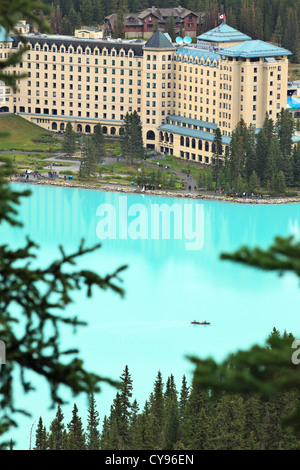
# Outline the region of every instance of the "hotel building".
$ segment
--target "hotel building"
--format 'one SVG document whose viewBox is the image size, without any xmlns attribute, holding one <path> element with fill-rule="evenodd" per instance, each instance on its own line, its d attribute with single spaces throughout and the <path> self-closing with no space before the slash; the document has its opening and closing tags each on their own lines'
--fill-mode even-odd
<svg viewBox="0 0 300 470">
<path fill-rule="evenodd" d="M 288 57 L 291 53 L 287 50 L 259 40 L 255 40 L 224 23 L 217 27 L 199 36 L 195 45 L 173 44 L 159 29 L 147 42 L 140 40 L 115 40 L 97 37 L 86 29 L 84 35 L 77 31 L 74 37 L 38 34 L 25 34 L 29 49 L 24 53 L 22 62 L 6 72 L 27 73 L 27 78 L 17 80 L 18 90 L 14 91 L 7 87 L 0 87 L 0 110 L 16 114 L 50 131 L 63 131 L 69 120 L 77 133 L 92 133 L 96 124 L 100 123 L 106 136 L 119 136 L 125 113 L 136 111 L 140 115 L 145 147 L 167 154 L 206 164 L 211 163 L 214 131 L 218 126 L 221 130 L 224 150 L 228 151 L 232 132 L 241 118 L 258 129 L 261 128 L 266 112 L 275 121 L 281 108 L 287 107 Z M 22 45 L 1 30 L 0 34 L 0 60 L 6 58 Z"/>
</svg>

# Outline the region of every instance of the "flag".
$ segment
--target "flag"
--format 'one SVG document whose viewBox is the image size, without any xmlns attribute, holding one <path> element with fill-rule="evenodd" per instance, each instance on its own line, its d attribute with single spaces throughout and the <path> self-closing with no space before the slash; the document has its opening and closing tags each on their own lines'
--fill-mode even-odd
<svg viewBox="0 0 300 470">
<path fill-rule="evenodd" d="M 225 19 L 225 14 L 223 14 L 219 16 L 219 19 Z"/>
</svg>

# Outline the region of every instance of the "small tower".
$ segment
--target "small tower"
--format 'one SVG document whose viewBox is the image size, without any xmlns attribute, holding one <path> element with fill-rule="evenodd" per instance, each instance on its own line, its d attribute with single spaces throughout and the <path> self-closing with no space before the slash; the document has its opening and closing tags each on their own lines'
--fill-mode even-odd
<svg viewBox="0 0 300 470">
<path fill-rule="evenodd" d="M 166 36 L 158 29 L 145 45 L 143 49 L 143 81 L 142 112 L 143 134 L 144 145 L 148 148 L 153 149 L 159 149 L 159 131 L 155 129 L 162 124 L 168 114 L 172 114 L 173 110 L 173 99 L 172 95 L 173 91 L 173 73 L 172 66 L 173 56 L 176 49 Z"/>
</svg>

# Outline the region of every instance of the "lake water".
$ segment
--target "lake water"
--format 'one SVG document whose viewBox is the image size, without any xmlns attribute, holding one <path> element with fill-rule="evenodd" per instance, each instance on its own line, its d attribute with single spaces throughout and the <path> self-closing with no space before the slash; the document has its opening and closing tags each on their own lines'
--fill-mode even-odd
<svg viewBox="0 0 300 470">
<path fill-rule="evenodd" d="M 102 248 L 78 260 L 78 267 L 91 269 L 103 275 L 126 263 L 129 268 L 121 274 L 126 294 L 124 300 L 114 293 L 95 290 L 92 299 L 87 300 L 83 292 L 74 296 L 75 302 L 67 310 L 88 322 L 89 326 L 80 328 L 74 336 L 71 330 L 63 331 L 63 345 L 78 347 L 88 369 L 101 375 L 118 379 L 127 364 L 132 375 L 134 396 L 142 408 L 152 389 L 157 372 L 161 370 L 164 380 L 172 373 L 180 390 L 183 373 L 191 379 L 192 366 L 185 355 L 196 355 L 203 358 L 212 357 L 220 361 L 229 353 L 256 343 L 263 343 L 274 327 L 281 331 L 290 331 L 300 338 L 299 315 L 300 293 L 298 279 L 290 275 L 279 278 L 277 274 L 264 272 L 219 259 L 220 253 L 234 251 L 243 245 L 268 247 L 276 235 L 287 236 L 292 234 L 299 239 L 300 229 L 300 204 L 276 205 L 249 205 L 137 195 L 65 188 L 29 186 L 33 195 L 23 199 L 18 218 L 25 224 L 23 228 L 0 227 L 1 243 L 7 242 L 12 247 L 23 246 L 26 234 L 40 245 L 38 263 L 42 265 L 59 256 L 58 245 L 62 244 L 68 254 L 75 251 L 84 237 L 87 246 L 94 246 L 107 230 L 110 237 L 103 240 Z M 20 419 L 20 428 L 11 434 L 18 442 L 18 448 L 28 448 L 31 424 L 36 423 L 41 414 L 47 426 L 56 412 L 48 409 L 50 401 L 48 390 L 43 381 L 37 381 L 37 391 L 26 397 L 16 390 L 17 405 L 29 408 L 34 416 Z M 163 204 L 175 207 L 175 217 L 170 219 L 170 234 L 162 231 L 162 226 L 152 211 L 154 206 L 161 209 Z M 116 391 L 107 385 L 97 397 L 97 403 L 101 418 L 108 412 Z M 67 423 L 70 419 L 73 400 L 77 402 L 82 418 L 86 415 L 86 399 L 82 397 L 74 399 L 64 390 L 63 395 L 70 400 L 70 405 L 63 408 Z M 211 322 L 210 326 L 194 326 L 189 323 L 194 320 Z M 14 185 L 21 190 L 25 186 Z M 104 227 L 109 217 L 109 226 Z"/>
</svg>

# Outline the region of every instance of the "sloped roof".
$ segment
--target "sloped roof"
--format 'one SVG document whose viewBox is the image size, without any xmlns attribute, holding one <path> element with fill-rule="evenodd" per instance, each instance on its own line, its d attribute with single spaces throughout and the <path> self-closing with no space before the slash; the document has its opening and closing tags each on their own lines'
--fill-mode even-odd
<svg viewBox="0 0 300 470">
<path fill-rule="evenodd" d="M 158 29 L 155 33 L 144 46 L 146 48 L 162 49 L 169 48 L 175 48 L 172 44 L 163 33 L 159 30 Z"/>
<path fill-rule="evenodd" d="M 179 9 L 178 7 L 173 9 L 178 13 L 178 16 L 182 17 L 180 18 L 184 18 L 188 15 L 190 15 L 190 14 L 198 17 L 199 15 L 197 13 L 193 12 L 190 10 L 183 8 Z"/>
<path fill-rule="evenodd" d="M 168 124 L 163 124 L 156 128 L 159 130 L 172 133 L 190 137 L 193 138 L 197 138 L 202 140 L 213 141 L 215 136 L 214 133 L 204 131 L 196 130 L 189 128 Z M 223 136 L 222 137 L 222 143 L 225 145 L 230 145 L 231 139 L 231 137 Z"/>
<path fill-rule="evenodd" d="M 209 31 L 208 31 L 197 37 L 197 39 L 202 40 L 213 42 L 224 42 L 247 41 L 252 39 L 245 34 L 231 27 L 224 22 L 217 27 Z"/>
<path fill-rule="evenodd" d="M 247 58 L 256 57 L 269 57 L 285 55 L 291 55 L 291 52 L 286 49 L 274 45 L 260 40 L 251 40 L 229 47 L 220 49 L 218 52 L 220 55 L 224 55 L 232 57 L 243 57 Z"/>
<path fill-rule="evenodd" d="M 12 42 L 13 40 L 9 35 L 5 29 L 0 25 L 0 42 Z"/>
<path fill-rule="evenodd" d="M 207 128 L 215 130 L 218 127 L 216 123 L 209 122 L 185 117 L 184 116 L 174 115 L 168 115 L 166 119 L 168 124 L 172 122 L 177 122 L 182 123 L 199 126 L 200 127 Z"/>
<path fill-rule="evenodd" d="M 218 63 L 219 61 L 219 56 L 217 52 L 204 51 L 200 49 L 185 47 L 178 47 L 176 53 L 178 59 L 180 54 L 183 56 L 187 55 L 188 57 L 192 56 L 194 60 L 193 59 L 193 63 L 195 63 L 196 56 L 197 57 L 201 60 L 203 58 L 205 62 L 204 65 L 207 65 L 207 60 L 208 58 L 212 64 L 215 59 Z"/>
</svg>

